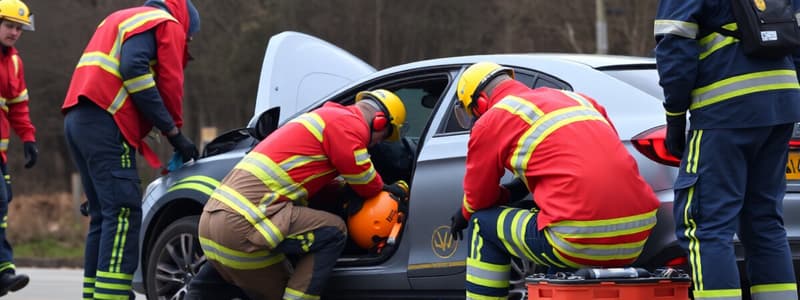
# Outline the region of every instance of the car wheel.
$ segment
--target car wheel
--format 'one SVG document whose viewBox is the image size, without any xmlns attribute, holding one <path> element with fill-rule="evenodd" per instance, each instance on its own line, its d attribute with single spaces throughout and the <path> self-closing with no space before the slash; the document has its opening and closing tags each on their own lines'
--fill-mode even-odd
<svg viewBox="0 0 800 300">
<path fill-rule="evenodd" d="M 206 260 L 201 249 L 197 236 L 199 216 L 189 216 L 179 219 L 168 226 L 157 238 L 149 253 L 146 267 L 145 280 L 148 299 L 179 300 L 183 299 L 187 291 L 188 284 Z"/>
<path fill-rule="evenodd" d="M 528 260 L 512 257 L 511 264 L 510 287 L 508 298 L 510 300 L 528 300 L 527 293 L 526 276 L 527 277 L 535 273 L 536 265 L 532 262 Z"/>
</svg>

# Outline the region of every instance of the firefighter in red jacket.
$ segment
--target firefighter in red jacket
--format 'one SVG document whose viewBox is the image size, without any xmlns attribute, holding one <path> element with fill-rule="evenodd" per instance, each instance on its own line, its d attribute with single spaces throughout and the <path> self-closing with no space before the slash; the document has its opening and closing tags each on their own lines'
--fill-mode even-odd
<svg viewBox="0 0 800 300">
<path fill-rule="evenodd" d="M 649 234 L 656 222 L 656 213 L 659 203 L 654 193 L 638 173 L 637 165 L 621 142 L 603 107 L 587 96 L 574 92 L 544 88 L 532 89 L 513 79 L 514 70 L 489 62 L 481 62 L 469 66 L 458 79 L 456 115 L 462 127 L 472 128 L 468 147 L 462 206 L 451 219 L 451 234 L 459 240 L 470 219 L 473 226 L 468 257 L 466 282 L 467 298 L 504 297 L 508 292 L 511 255 L 558 269 L 575 269 L 587 266 L 612 267 L 629 265 L 638 257 Z M 506 168 L 525 184 L 539 207 L 539 211 L 500 206 L 507 203 L 509 191 L 498 185 Z"/>
<path fill-rule="evenodd" d="M 181 133 L 184 69 L 188 60 L 187 43 L 199 29 L 199 14 L 190 0 L 147 0 L 143 6 L 120 10 L 108 15 L 97 28 L 77 64 L 62 109 L 65 116 L 65 136 L 74 162 L 81 175 L 88 202 L 90 222 L 85 251 L 83 299 L 119 299 L 131 297 L 131 281 L 138 262 L 139 229 L 141 224 L 141 199 L 140 182 L 136 166 L 136 151 L 140 152 L 152 167 L 159 168 L 161 164 L 158 158 L 142 139 L 155 127 L 164 134 L 185 162 L 197 157 L 197 150 L 194 144 Z"/>
<path fill-rule="evenodd" d="M 317 299 L 346 242 L 347 229 L 343 220 L 337 215 L 307 207 L 308 199 L 337 178 L 341 178 L 364 200 L 386 190 L 402 198 L 406 197 L 407 184 L 401 181 L 386 186 L 372 164 L 367 148 L 384 140 L 395 141 L 399 139 L 400 130 L 406 116 L 405 108 L 399 97 L 387 90 L 378 90 L 357 93 L 355 105 L 345 106 L 330 101 L 320 108 L 295 118 L 271 134 L 246 155 L 223 180 L 204 207 L 199 226 L 200 243 L 208 261 L 224 280 L 239 287 L 252 299 Z M 293 273 L 287 266 L 286 255 L 301 257 L 294 265 Z M 190 299 L 215 298 L 207 293 L 192 293 Z"/>
<path fill-rule="evenodd" d="M 10 176 L 7 167 L 7 151 L 11 129 L 13 129 L 24 143 L 24 150 L 26 161 L 25 168 L 31 168 L 36 162 L 38 155 L 35 139 L 35 129 L 29 117 L 28 93 L 24 76 L 23 64 L 17 50 L 14 46 L 22 34 L 22 30 L 33 31 L 33 22 L 28 7 L 22 2 L 18 0 L 0 0 L 0 109 L 0 167 L 4 180 L 0 180 L 0 229 L 0 296 L 4 295 L 9 291 L 16 291 L 27 285 L 29 278 L 23 274 L 15 274 L 15 266 L 13 262 L 13 252 L 11 246 L 6 239 L 8 205 L 12 198 Z"/>
</svg>

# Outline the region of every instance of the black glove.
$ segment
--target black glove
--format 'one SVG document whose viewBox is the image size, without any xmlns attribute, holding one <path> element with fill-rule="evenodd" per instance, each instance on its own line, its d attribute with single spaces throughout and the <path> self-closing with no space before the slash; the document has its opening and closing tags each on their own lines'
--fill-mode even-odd
<svg viewBox="0 0 800 300">
<path fill-rule="evenodd" d="M 459 240 L 463 239 L 462 231 L 468 226 L 468 222 L 463 216 L 460 208 L 451 218 L 451 235 L 454 239 Z"/>
<path fill-rule="evenodd" d="M 521 200 L 525 197 L 530 193 L 526 186 L 522 178 L 515 177 L 512 181 L 505 183 L 501 184 L 501 186 L 509 191 L 509 197 L 508 202 L 511 203 Z"/>
<path fill-rule="evenodd" d="M 348 185 L 344 187 L 341 193 L 341 198 L 345 201 L 346 205 L 345 213 L 346 211 L 346 217 L 352 216 L 356 213 L 362 208 L 364 203 L 364 199 L 360 196 Z"/>
<path fill-rule="evenodd" d="M 36 145 L 36 142 L 24 142 L 24 156 L 26 160 L 26 164 L 23 166 L 26 168 L 30 168 L 34 166 L 36 164 L 38 156 L 38 149 Z"/>
<path fill-rule="evenodd" d="M 684 115 L 679 116 L 667 116 L 667 125 L 665 141 L 665 145 L 670 154 L 680 159 L 682 156 L 685 149 L 686 139 L 686 119 Z"/>
<path fill-rule="evenodd" d="M 197 159 L 199 155 L 197 148 L 193 142 L 186 137 L 179 131 L 176 135 L 172 136 L 168 136 L 169 143 L 173 146 L 176 152 L 180 153 L 181 156 L 184 163 L 192 159 Z"/>
<path fill-rule="evenodd" d="M 389 185 L 384 185 L 383 189 L 403 201 L 406 201 L 408 198 L 408 189 L 409 191 L 408 185 L 405 181 L 399 180 Z"/>
</svg>

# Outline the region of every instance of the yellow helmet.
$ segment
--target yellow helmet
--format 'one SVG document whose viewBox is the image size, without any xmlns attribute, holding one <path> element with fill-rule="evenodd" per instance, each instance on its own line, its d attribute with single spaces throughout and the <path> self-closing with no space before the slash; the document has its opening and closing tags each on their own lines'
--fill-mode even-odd
<svg viewBox="0 0 800 300">
<path fill-rule="evenodd" d="M 492 79 L 500 75 L 505 74 L 514 78 L 514 73 L 513 69 L 491 62 L 478 62 L 468 67 L 460 76 L 457 83 L 457 89 L 456 93 L 461 105 L 456 105 L 456 116 L 460 124 L 464 127 L 468 127 L 470 122 L 466 120 L 475 118 L 475 109 L 480 108 L 482 114 L 487 109 L 486 104 L 477 103 L 480 93 Z"/>
<path fill-rule="evenodd" d="M 384 89 L 375 89 L 377 90 L 359 92 L 355 97 L 355 101 L 358 102 L 364 99 L 373 99 L 375 103 L 380 106 L 380 109 L 388 120 L 383 120 L 381 121 L 379 116 L 372 120 L 373 129 L 379 131 L 384 128 L 387 122 L 391 125 L 390 130 L 390 134 L 387 140 L 392 141 L 399 141 L 400 131 L 406 119 L 406 110 L 404 105 L 400 98 L 396 94 Z"/>
<path fill-rule="evenodd" d="M 22 29 L 30 31 L 34 31 L 34 26 L 33 17 L 30 12 L 26 4 L 19 0 L 0 0 L 0 18 L 10 20 L 10 21 L 22 24 Z"/>
</svg>

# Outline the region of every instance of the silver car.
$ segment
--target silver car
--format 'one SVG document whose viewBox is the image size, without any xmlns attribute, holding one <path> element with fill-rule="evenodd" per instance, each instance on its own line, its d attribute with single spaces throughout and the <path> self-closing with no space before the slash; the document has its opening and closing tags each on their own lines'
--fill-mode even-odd
<svg viewBox="0 0 800 300">
<path fill-rule="evenodd" d="M 219 182 L 260 139 L 295 115 L 319 107 L 325 100 L 350 104 L 358 91 L 381 88 L 393 91 L 404 100 L 408 113 L 403 140 L 370 150 L 378 171 L 388 177 L 407 180 L 411 186 L 409 210 L 400 238 L 392 248 L 379 254 L 369 253 L 349 243 L 328 283 L 325 298 L 357 299 L 402 298 L 464 298 L 466 242 L 453 240 L 449 234 L 450 216 L 460 205 L 466 151 L 469 132 L 459 127 L 452 113 L 455 100 L 455 79 L 469 64 L 488 60 L 514 68 L 518 80 L 532 87 L 549 87 L 578 91 L 591 96 L 604 106 L 617 129 L 621 140 L 638 163 L 639 170 L 661 201 L 657 225 L 636 265 L 651 268 L 667 265 L 686 267 L 685 255 L 675 241 L 672 212 L 673 186 L 678 161 L 667 154 L 663 145 L 665 131 L 662 95 L 653 59 L 640 57 L 552 54 L 483 55 L 435 59 L 405 64 L 378 71 L 352 55 L 322 40 L 296 32 L 284 32 L 270 38 L 264 59 L 254 115 L 247 127 L 222 134 L 205 147 L 201 159 L 155 180 L 147 187 L 143 201 L 144 217 L 141 233 L 141 263 L 134 279 L 135 289 L 153 299 L 181 299 L 192 276 L 205 261 L 197 240 L 197 225 L 202 206 Z M 525 299 L 524 276 L 541 270 L 527 261 L 514 261 L 511 279 L 511 299 Z M 799 214 L 800 185 L 791 183 L 786 201 L 785 215 Z M 799 236 L 797 223 L 789 221 L 786 225 L 791 238 Z M 797 258 L 799 244 L 793 239 L 792 250 Z M 588 142 L 584 151 L 594 151 Z M 595 153 L 599 160 L 604 153 Z"/>
</svg>

